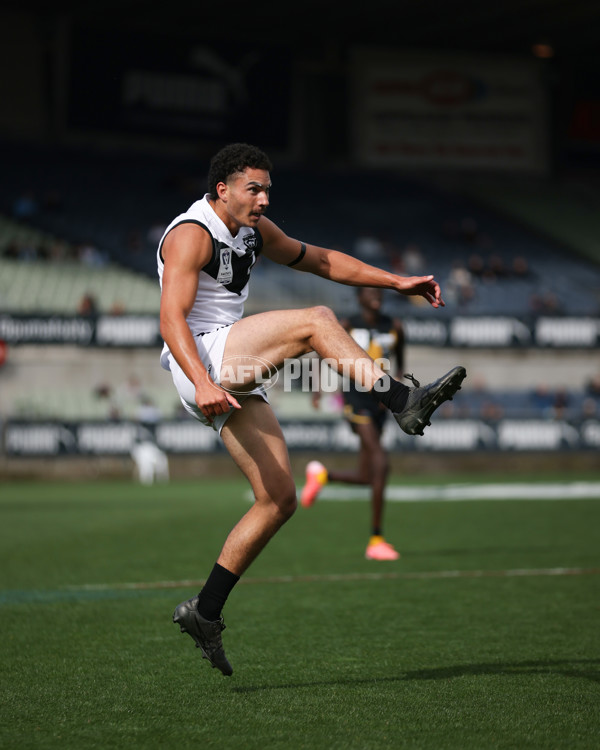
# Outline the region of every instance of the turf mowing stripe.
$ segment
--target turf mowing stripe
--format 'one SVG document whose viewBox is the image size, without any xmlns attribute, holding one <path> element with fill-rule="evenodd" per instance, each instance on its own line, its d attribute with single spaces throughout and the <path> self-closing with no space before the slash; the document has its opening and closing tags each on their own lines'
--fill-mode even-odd
<svg viewBox="0 0 600 750">
<path fill-rule="evenodd" d="M 422 487 L 391 485 L 386 489 L 386 500 L 392 502 L 466 501 L 475 500 L 508 500 L 512 499 L 529 500 L 599 499 L 600 499 L 600 482 L 558 482 L 554 483 L 513 483 L 491 484 L 455 484 L 426 486 Z M 325 486 L 319 495 L 319 501 L 357 501 L 370 499 L 370 488 L 336 486 Z M 247 497 L 252 500 L 250 492 Z"/>
</svg>

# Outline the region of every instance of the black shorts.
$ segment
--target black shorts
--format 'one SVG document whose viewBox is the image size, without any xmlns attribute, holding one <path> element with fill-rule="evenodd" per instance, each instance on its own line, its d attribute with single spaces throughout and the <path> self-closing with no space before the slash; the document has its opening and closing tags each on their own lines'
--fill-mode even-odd
<svg viewBox="0 0 600 750">
<path fill-rule="evenodd" d="M 366 424 L 370 423 L 374 424 L 379 432 L 381 432 L 387 418 L 388 410 L 369 392 L 349 391 L 344 394 L 344 415 L 351 425 Z"/>
</svg>

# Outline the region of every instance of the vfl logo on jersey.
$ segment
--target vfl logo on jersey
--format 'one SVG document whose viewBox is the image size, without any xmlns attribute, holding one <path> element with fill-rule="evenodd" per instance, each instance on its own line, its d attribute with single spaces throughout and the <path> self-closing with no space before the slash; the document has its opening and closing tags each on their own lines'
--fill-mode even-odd
<svg viewBox="0 0 600 750">
<path fill-rule="evenodd" d="M 225 285 L 231 283 L 233 279 L 233 269 L 231 261 L 231 250 L 228 248 L 220 248 L 220 261 L 218 274 L 216 278 L 217 282 Z"/>
</svg>

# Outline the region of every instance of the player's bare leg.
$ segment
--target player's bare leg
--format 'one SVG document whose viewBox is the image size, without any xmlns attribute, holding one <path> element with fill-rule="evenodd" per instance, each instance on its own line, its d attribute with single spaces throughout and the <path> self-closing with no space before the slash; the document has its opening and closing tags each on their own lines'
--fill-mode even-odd
<svg viewBox="0 0 600 750">
<path fill-rule="evenodd" d="M 261 397 L 251 396 L 245 401 L 242 409 L 234 413 L 226 422 L 221 433 L 225 446 L 234 460 L 251 484 L 255 500 L 252 506 L 232 530 L 226 540 L 217 562 L 240 577 L 276 532 L 293 514 L 296 508 L 296 490 L 286 446 L 281 428 L 270 406 Z"/>
<path fill-rule="evenodd" d="M 279 369 L 286 360 L 314 351 L 322 358 L 328 359 L 339 373 L 346 374 L 369 392 L 377 383 L 377 397 L 389 409 L 402 430 L 408 434 L 422 434 L 434 411 L 444 402 L 452 399 L 466 376 L 465 367 L 455 367 L 436 381 L 422 387 L 414 380 L 414 388 L 409 388 L 388 376 L 357 344 L 339 323 L 334 313 L 328 307 L 318 306 L 302 310 L 290 310 L 265 312 L 237 321 L 232 327 L 225 347 L 224 362 L 252 366 L 256 364 L 256 357 L 261 357 Z M 252 388 L 254 378 L 250 374 L 244 379 L 237 379 L 234 388 Z M 224 376 L 222 382 L 225 387 L 232 385 Z"/>
<path fill-rule="evenodd" d="M 373 422 L 353 425 L 353 430 L 360 436 L 360 448 L 358 458 L 358 465 L 356 470 L 328 470 L 328 481 L 371 486 L 371 513 L 372 528 L 380 529 L 382 525 L 384 494 L 388 471 L 388 460 L 380 440 L 378 429 Z"/>
<path fill-rule="evenodd" d="M 221 433 L 225 444 L 236 463 L 250 482 L 255 496 L 254 504 L 230 532 L 213 569 L 201 592 L 197 596 L 178 605 L 172 619 L 179 625 L 182 632 L 189 633 L 210 663 L 225 675 L 231 675 L 233 670 L 224 652 L 221 634 L 225 627 L 221 613 L 221 608 L 235 583 L 281 526 L 290 518 L 296 507 L 296 493 L 287 450 L 280 427 L 269 405 L 261 397 L 251 396 L 244 402 L 243 409 L 234 412 L 226 423 Z"/>
<path fill-rule="evenodd" d="M 353 430 L 360 436 L 360 445 L 357 470 L 327 470 L 320 462 L 314 461 L 307 466 L 307 481 L 302 491 L 301 502 L 304 507 L 310 507 L 315 501 L 322 487 L 329 482 L 337 482 L 371 486 L 371 534 L 365 555 L 369 560 L 397 560 L 400 556 L 393 546 L 385 540 L 382 530 L 384 505 L 384 496 L 389 466 L 388 458 L 382 446 L 379 431 L 373 422 L 353 424 Z M 320 480 L 310 475 L 315 472 L 324 477 Z"/>
<path fill-rule="evenodd" d="M 344 372 L 370 390 L 385 373 L 357 344 L 340 324 L 332 310 L 322 305 L 306 309 L 271 311 L 254 315 L 240 320 L 233 325 L 228 337 L 224 353 L 224 362 L 255 365 L 254 357 L 262 357 L 279 369 L 286 360 L 314 351 L 322 358 L 326 358 L 338 364 L 338 372 Z M 246 387 L 250 387 L 253 379 L 249 374 L 245 383 Z M 222 378 L 223 386 L 228 387 L 227 378 Z"/>
</svg>

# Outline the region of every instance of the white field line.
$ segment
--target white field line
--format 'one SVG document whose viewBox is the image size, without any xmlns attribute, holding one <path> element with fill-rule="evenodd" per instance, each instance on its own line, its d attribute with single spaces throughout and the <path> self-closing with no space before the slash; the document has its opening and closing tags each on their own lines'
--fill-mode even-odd
<svg viewBox="0 0 600 750">
<path fill-rule="evenodd" d="M 531 483 L 474 484 L 457 484 L 422 486 L 413 486 L 391 485 L 386 489 L 386 501 L 393 502 L 468 501 L 477 500 L 508 500 L 512 499 L 531 500 L 596 499 L 600 499 L 600 482 L 582 482 Z M 369 499 L 369 488 L 338 485 L 331 485 L 323 488 L 317 501 L 356 501 Z M 247 493 L 247 500 L 252 500 L 251 493 Z"/>
<path fill-rule="evenodd" d="M 241 578 L 240 584 L 252 585 L 264 584 L 320 583 L 364 581 L 399 580 L 426 580 L 476 578 L 548 577 L 596 575 L 600 574 L 600 568 L 573 568 L 558 567 L 554 568 L 489 570 L 444 570 L 415 572 L 395 572 L 328 574 Z M 64 587 L 65 590 L 74 591 L 152 590 L 186 588 L 200 588 L 205 582 L 201 580 L 180 580 L 175 581 L 137 582 L 84 584 Z"/>
<path fill-rule="evenodd" d="M 519 483 L 467 485 L 463 484 L 416 487 L 390 486 L 387 491 L 386 500 L 394 502 L 449 501 L 476 500 L 528 499 L 600 499 L 600 482 L 557 483 Z M 600 568 L 570 568 L 558 567 L 542 569 L 474 570 L 450 570 L 415 572 L 394 572 L 331 574 L 296 576 L 281 576 L 258 578 L 241 578 L 240 584 L 283 584 L 288 583 L 399 580 L 416 580 L 500 577 L 577 576 L 600 574 Z M 72 591 L 152 590 L 201 587 L 205 581 L 192 579 L 176 581 L 84 584 L 65 588 Z M 369 496 L 368 489 L 342 486 L 328 486 L 323 489 L 318 501 L 366 500 Z M 251 494 L 246 497 L 251 501 Z"/>
</svg>

